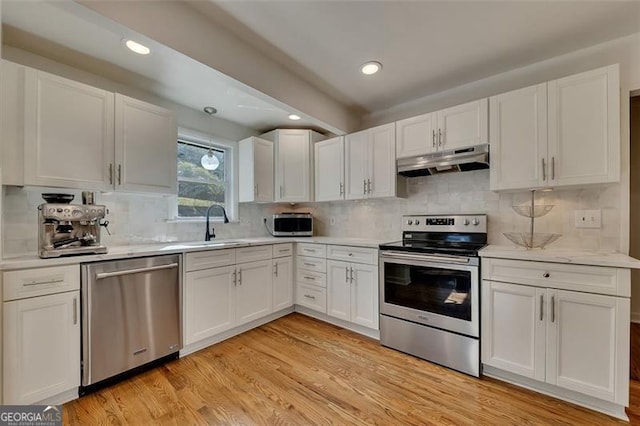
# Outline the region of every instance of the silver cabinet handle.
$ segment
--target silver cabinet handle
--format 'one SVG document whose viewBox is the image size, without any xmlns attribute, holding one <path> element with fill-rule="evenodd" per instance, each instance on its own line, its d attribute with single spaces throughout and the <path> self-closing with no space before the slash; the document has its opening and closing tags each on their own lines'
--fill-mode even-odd
<svg viewBox="0 0 640 426">
<path fill-rule="evenodd" d="M 340 184 L 340 194 L 338 194 L 342 196 L 344 193 L 344 185 L 341 181 Z"/>
<path fill-rule="evenodd" d="M 109 184 L 113 185 L 113 163 L 109 163 Z"/>
<path fill-rule="evenodd" d="M 238 285 L 242 285 L 242 271 L 240 268 L 238 271 Z"/>
<path fill-rule="evenodd" d="M 21 284 L 24 286 L 43 285 L 48 284 L 53 284 L 65 282 L 63 278 L 55 278 L 50 280 L 42 281 L 32 281 L 27 283 Z"/>
<path fill-rule="evenodd" d="M 316 265 L 311 263 L 303 262 L 303 265 L 310 267 L 315 267 Z"/>
<path fill-rule="evenodd" d="M 283 187 L 284 186 L 280 185 L 280 189 L 279 190 L 280 194 L 280 198 L 283 198 Z"/>
<path fill-rule="evenodd" d="M 544 320 L 543 319 L 543 311 L 544 297 L 542 294 L 540 297 L 540 321 Z"/>
<path fill-rule="evenodd" d="M 552 296 L 551 299 L 551 321 L 552 323 L 555 322 L 555 296 Z"/>
<path fill-rule="evenodd" d="M 76 325 L 77 323 L 77 298 L 74 297 L 73 300 L 73 325 Z"/>
<path fill-rule="evenodd" d="M 542 158 L 542 169 L 543 181 L 547 180 L 546 179 L 546 173 L 545 160 L 546 159 Z"/>
<path fill-rule="evenodd" d="M 441 129 L 438 129 L 438 145 L 441 146 L 443 145 L 442 140 L 442 133 Z"/>
<path fill-rule="evenodd" d="M 369 179 L 367 179 L 367 193 L 370 194 L 371 192 L 371 180 Z"/>
<path fill-rule="evenodd" d="M 305 298 L 315 300 L 316 298 L 317 297 L 307 294 L 304 295 Z"/>
<path fill-rule="evenodd" d="M 118 176 L 118 185 L 121 185 L 122 181 L 122 165 L 120 164 L 119 163 L 117 172 Z"/>
<path fill-rule="evenodd" d="M 131 269 L 113 272 L 101 273 L 96 274 L 96 280 L 125 275 L 150 272 L 160 270 L 177 268 L 179 263 L 172 263 L 170 264 L 163 265 L 141 268 Z"/>
<path fill-rule="evenodd" d="M 546 272 L 544 274 L 543 272 L 543 276 L 544 278 L 548 278 L 550 277 L 550 273 Z"/>
<path fill-rule="evenodd" d="M 304 276 L 305 279 L 314 281 L 317 279 L 314 277 L 308 276 Z"/>
<path fill-rule="evenodd" d="M 233 283 L 234 287 L 237 286 L 237 272 L 235 269 L 233 272 Z"/>
<path fill-rule="evenodd" d="M 352 284 L 354 280 L 353 273 L 353 269 L 352 267 L 348 268 L 350 269 L 350 281 Z"/>
<path fill-rule="evenodd" d="M 345 282 L 348 283 L 349 283 L 349 268 L 347 267 L 345 267 Z"/>
<path fill-rule="evenodd" d="M 363 194 L 366 194 L 367 192 L 367 190 L 366 179 L 363 179 Z"/>
<path fill-rule="evenodd" d="M 305 248 L 303 248 L 303 251 L 310 252 L 315 252 L 315 249 Z"/>
<path fill-rule="evenodd" d="M 436 136 L 435 129 L 433 129 L 432 132 L 432 147 L 435 148 L 436 146 Z"/>
<path fill-rule="evenodd" d="M 277 261 L 274 265 L 274 274 L 277 278 L 278 276 L 278 265 Z"/>
<path fill-rule="evenodd" d="M 555 157 L 552 157 L 551 164 L 551 179 L 554 180 L 555 180 Z"/>
<path fill-rule="evenodd" d="M 258 195 L 258 184 L 255 184 L 254 187 L 254 196 L 257 197 Z"/>
</svg>

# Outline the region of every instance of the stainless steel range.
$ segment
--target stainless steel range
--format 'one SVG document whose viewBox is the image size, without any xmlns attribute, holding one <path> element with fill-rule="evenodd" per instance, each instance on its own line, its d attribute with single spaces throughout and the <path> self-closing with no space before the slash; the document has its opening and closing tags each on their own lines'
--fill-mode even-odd
<svg viewBox="0 0 640 426">
<path fill-rule="evenodd" d="M 480 375 L 479 314 L 479 288 L 480 274 L 478 250 L 487 244 L 487 219 L 485 214 L 436 216 L 420 215 L 403 216 L 403 241 L 380 245 L 380 336 L 381 344 L 477 377 Z"/>
</svg>

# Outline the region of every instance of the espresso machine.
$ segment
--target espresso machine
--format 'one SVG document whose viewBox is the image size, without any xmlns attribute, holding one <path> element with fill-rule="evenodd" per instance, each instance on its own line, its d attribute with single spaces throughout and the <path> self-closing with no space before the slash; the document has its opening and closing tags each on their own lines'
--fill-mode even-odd
<svg viewBox="0 0 640 426">
<path fill-rule="evenodd" d="M 108 212 L 106 207 L 102 205 L 93 205 L 93 193 L 83 193 L 84 204 L 70 204 L 74 197 L 72 194 L 43 194 L 43 199 L 47 202 L 38 206 L 39 214 L 39 257 L 46 258 L 85 254 L 102 254 L 107 253 L 107 248 L 100 243 L 100 227 L 104 226 L 107 230 L 108 221 L 102 222 Z"/>
</svg>

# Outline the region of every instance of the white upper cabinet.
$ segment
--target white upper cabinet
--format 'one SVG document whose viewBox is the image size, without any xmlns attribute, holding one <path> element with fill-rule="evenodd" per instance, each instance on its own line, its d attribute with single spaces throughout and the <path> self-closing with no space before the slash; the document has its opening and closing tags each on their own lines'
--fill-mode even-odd
<svg viewBox="0 0 640 426">
<path fill-rule="evenodd" d="M 315 201 L 332 201 L 344 199 L 344 137 L 340 136 L 320 142 L 314 144 L 314 151 L 315 193 Z"/>
<path fill-rule="evenodd" d="M 115 151 L 116 165 L 114 169 L 116 189 L 131 192 L 148 192 L 174 194 L 177 192 L 177 127 L 174 115 L 170 110 L 119 94 L 115 95 Z"/>
<path fill-rule="evenodd" d="M 438 133 L 436 137 L 438 141 L 438 150 L 450 150 L 488 143 L 488 101 L 487 98 L 467 103 L 442 110 L 437 112 L 438 122 Z"/>
<path fill-rule="evenodd" d="M 385 197 L 396 197 L 396 176 L 395 149 L 396 145 L 395 138 L 395 123 L 390 123 L 345 136 L 345 155 L 346 199 L 355 199 Z"/>
<path fill-rule="evenodd" d="M 314 200 L 313 191 L 314 187 L 313 176 L 313 153 L 312 144 L 322 139 L 322 135 L 310 130 L 286 129 L 278 129 L 260 136 L 266 139 L 273 141 L 275 145 L 275 201 L 282 202 L 306 202 Z"/>
<path fill-rule="evenodd" d="M 274 151 L 273 142 L 255 137 L 250 137 L 239 142 L 239 202 L 274 202 Z"/>
<path fill-rule="evenodd" d="M 402 120 L 396 122 L 396 155 L 398 159 L 402 158 L 406 158 L 428 154 L 437 150 L 437 114 L 432 113 L 422 115 Z"/>
<path fill-rule="evenodd" d="M 2 171 L 2 183 L 8 185 L 24 185 L 24 101 L 25 77 L 26 67 L 3 60 L 0 69 L 1 86 L 0 107 L 1 113 L 0 134 L 2 139 L 0 145 L 0 167 Z"/>
<path fill-rule="evenodd" d="M 100 89 L 33 69 L 27 67 L 25 75 L 24 126 L 25 184 L 99 190 L 107 190 L 111 188 L 109 181 L 109 165 L 113 164 L 114 112 L 114 94 Z"/>
<path fill-rule="evenodd" d="M 488 101 L 486 98 L 434 112 L 406 119 L 396 122 L 396 159 L 405 158 L 429 154 L 435 152 L 455 149 L 488 143 Z"/>
<path fill-rule="evenodd" d="M 491 174 L 491 190 L 514 190 L 614 182 L 619 181 L 620 142 L 619 81 L 619 65 L 613 65 L 496 96 L 490 98 Z"/>
<path fill-rule="evenodd" d="M 543 185 L 546 178 L 542 164 L 547 156 L 547 87 L 546 83 L 517 90 L 496 96 L 490 98 L 490 108 L 491 160 L 490 175 L 491 189 L 496 190 L 522 188 L 535 188 Z"/>
</svg>

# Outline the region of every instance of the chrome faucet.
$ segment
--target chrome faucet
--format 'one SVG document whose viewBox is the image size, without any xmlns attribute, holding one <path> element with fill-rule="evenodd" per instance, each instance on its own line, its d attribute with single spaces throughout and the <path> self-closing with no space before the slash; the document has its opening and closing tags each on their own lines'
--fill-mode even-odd
<svg viewBox="0 0 640 426">
<path fill-rule="evenodd" d="M 213 238 L 215 238 L 215 231 L 212 226 L 210 232 L 210 212 L 213 207 L 218 208 L 222 210 L 223 215 L 224 219 L 224 223 L 230 223 L 224 207 L 220 205 L 216 204 L 212 204 L 207 210 L 206 215 L 206 224 L 205 241 L 209 241 Z"/>
</svg>

